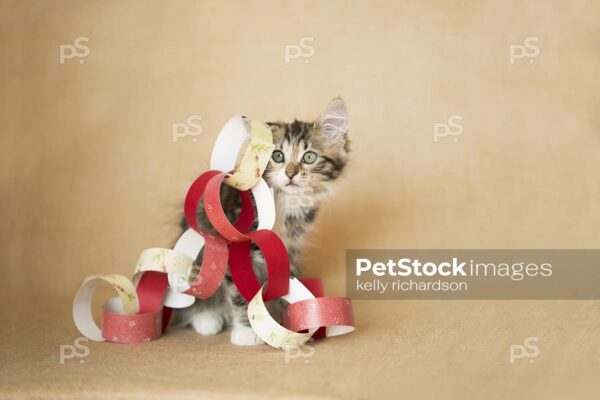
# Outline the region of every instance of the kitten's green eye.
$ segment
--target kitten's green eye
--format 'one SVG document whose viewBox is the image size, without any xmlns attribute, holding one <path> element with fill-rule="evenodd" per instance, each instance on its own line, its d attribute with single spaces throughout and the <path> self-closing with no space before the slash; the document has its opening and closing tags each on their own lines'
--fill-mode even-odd
<svg viewBox="0 0 600 400">
<path fill-rule="evenodd" d="M 275 150 L 272 154 L 272 160 L 276 162 L 277 163 L 281 163 L 283 162 L 285 157 L 284 156 L 283 152 L 279 150 Z"/>
<path fill-rule="evenodd" d="M 302 160 L 305 164 L 313 164 L 317 159 L 317 154 L 311 151 L 304 153 Z"/>
</svg>

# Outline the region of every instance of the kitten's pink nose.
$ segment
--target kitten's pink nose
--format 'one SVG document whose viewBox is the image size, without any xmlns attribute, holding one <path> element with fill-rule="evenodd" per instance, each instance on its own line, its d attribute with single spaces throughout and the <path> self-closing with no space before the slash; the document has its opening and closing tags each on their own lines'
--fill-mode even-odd
<svg viewBox="0 0 600 400">
<path fill-rule="evenodd" d="M 296 174 L 295 172 L 290 172 L 286 170 L 285 174 L 286 174 L 291 181 Z"/>
<path fill-rule="evenodd" d="M 292 180 L 294 176 L 298 174 L 299 170 L 299 165 L 290 163 L 291 164 L 286 165 L 285 170 L 286 177 L 287 175 L 289 179 Z"/>
</svg>

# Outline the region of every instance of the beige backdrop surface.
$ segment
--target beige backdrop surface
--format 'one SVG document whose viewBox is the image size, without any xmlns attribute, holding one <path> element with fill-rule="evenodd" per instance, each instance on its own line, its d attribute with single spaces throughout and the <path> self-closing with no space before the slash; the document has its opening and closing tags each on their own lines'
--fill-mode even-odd
<svg viewBox="0 0 600 400">
<path fill-rule="evenodd" d="M 230 116 L 241 113 L 260 120 L 316 118 L 331 98 L 340 94 L 348 104 L 353 153 L 351 165 L 336 194 L 323 208 L 314 244 L 306 253 L 307 275 L 322 275 L 329 294 L 343 295 L 345 250 L 351 248 L 598 248 L 600 223 L 600 74 L 600 3 L 592 1 L 380 1 L 92 2 L 2 1 L 1 11 L 0 248 L 3 281 L 1 394 L 10 397 L 35 395 L 84 397 L 149 390 L 139 396 L 282 395 L 370 398 L 403 394 L 411 398 L 525 398 L 598 393 L 600 367 L 599 302 L 357 302 L 357 333 L 319 344 L 311 365 L 284 365 L 283 355 L 267 348 L 240 349 L 229 346 L 227 337 L 200 338 L 189 332 L 177 332 L 143 348 L 95 344 L 85 364 L 59 365 L 58 345 L 70 343 L 78 335 L 70 318 L 70 301 L 85 275 L 104 272 L 129 274 L 141 249 L 171 245 L 177 236 L 182 201 L 190 181 L 208 167 L 209 152 L 220 128 Z M 529 336 L 540 336 L 543 356 L 533 365 L 508 365 L 508 346 Z M 453 114 L 462 117 L 462 135 L 433 142 L 433 123 L 445 123 Z M 72 44 L 77 37 L 88 37 L 89 56 L 59 61 L 59 46 Z M 509 46 L 522 44 L 527 37 L 537 37 L 538 56 L 509 62 Z M 201 134 L 172 141 L 172 125 L 200 115 Z M 285 60 L 286 46 L 297 46 L 303 38 L 312 38 L 314 56 Z M 191 383 L 168 369 L 183 365 L 190 371 L 200 368 Z M 323 376 L 340 363 L 339 375 L 330 381 Z M 37 365 L 42 371 L 34 381 L 26 373 Z M 136 370 L 127 360 L 142 360 Z M 211 367 L 219 373 L 206 379 Z"/>
</svg>

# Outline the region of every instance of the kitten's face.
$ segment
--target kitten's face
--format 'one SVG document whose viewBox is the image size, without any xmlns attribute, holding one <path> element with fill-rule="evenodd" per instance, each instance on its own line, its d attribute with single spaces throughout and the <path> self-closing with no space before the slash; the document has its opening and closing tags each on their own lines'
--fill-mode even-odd
<svg viewBox="0 0 600 400">
<path fill-rule="evenodd" d="M 328 183 L 336 179 L 341 173 L 346 164 L 349 147 L 349 141 L 347 135 L 347 116 L 344 104 L 337 98 L 329 106 L 325 114 L 315 122 L 302 122 L 297 120 L 290 124 L 282 123 L 269 123 L 273 133 L 275 147 L 269 164 L 264 175 L 270 186 L 289 194 L 297 194 L 302 193 L 313 195 L 326 192 Z"/>
</svg>

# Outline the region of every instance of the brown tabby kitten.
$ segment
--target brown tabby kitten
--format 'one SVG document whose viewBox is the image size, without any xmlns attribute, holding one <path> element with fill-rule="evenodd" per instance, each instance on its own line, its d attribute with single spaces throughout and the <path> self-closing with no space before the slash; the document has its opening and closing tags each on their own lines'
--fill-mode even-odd
<svg viewBox="0 0 600 400">
<path fill-rule="evenodd" d="M 314 122 L 303 122 L 296 120 L 292 123 L 274 122 L 269 124 L 273 133 L 275 148 L 264 175 L 265 180 L 274 191 L 277 213 L 275 231 L 283 241 L 289 254 L 292 277 L 300 275 L 300 257 L 307 235 L 311 230 L 321 202 L 330 193 L 334 182 L 340 175 L 346 165 L 349 151 L 348 118 L 345 104 L 339 97 L 330 102 L 324 114 Z M 251 346 L 264 343 L 256 335 L 250 326 L 247 317 L 247 301 L 239 294 L 228 272 L 224 282 L 214 296 L 206 300 L 197 299 L 195 304 L 184 310 L 179 310 L 174 316 L 174 325 L 184 326 L 190 324 L 201 335 L 211 335 L 219 333 L 225 325 L 232 325 L 231 342 L 236 345 Z M 234 190 L 224 184 L 222 192 L 223 205 L 231 221 L 235 219 L 239 213 L 239 199 Z M 255 274 L 261 283 L 266 280 L 266 267 L 261 253 L 254 246 L 252 256 Z M 198 218 L 202 229 L 212 230 L 203 212 L 203 207 L 199 207 Z M 280 314 L 282 307 L 282 303 L 271 305 L 274 316 Z M 188 229 L 184 222 L 183 228 Z"/>
</svg>

